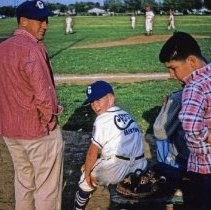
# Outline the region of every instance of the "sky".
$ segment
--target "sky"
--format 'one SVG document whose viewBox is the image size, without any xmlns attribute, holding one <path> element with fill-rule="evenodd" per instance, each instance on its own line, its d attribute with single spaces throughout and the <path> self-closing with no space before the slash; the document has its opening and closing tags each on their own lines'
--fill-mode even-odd
<svg viewBox="0 0 211 210">
<path fill-rule="evenodd" d="M 44 0 L 42 1 L 52 3 L 56 3 L 58 2 L 63 4 L 67 4 L 67 5 L 72 3 L 84 1 L 82 2 L 100 2 L 98 3 L 103 4 L 103 0 Z M 0 6 L 17 6 L 26 0 L 0 0 Z"/>
<path fill-rule="evenodd" d="M 99 2 L 102 6 L 104 1 L 105 0 L 44 0 L 42 1 L 52 3 L 56 3 L 58 2 L 63 4 L 67 4 L 67 5 L 72 3 L 74 4 L 76 2 Z M 3 6 L 17 6 L 26 0 L 0 0 L 0 7 Z M 158 1 L 160 0 L 156 0 Z"/>
</svg>

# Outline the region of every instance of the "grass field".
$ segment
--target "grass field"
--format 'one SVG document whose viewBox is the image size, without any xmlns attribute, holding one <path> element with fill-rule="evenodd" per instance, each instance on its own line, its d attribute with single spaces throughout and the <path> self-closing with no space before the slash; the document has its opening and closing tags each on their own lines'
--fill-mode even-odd
<svg viewBox="0 0 211 210">
<path fill-rule="evenodd" d="M 54 17 L 49 19 L 49 29 L 45 38 L 45 42 L 47 46 L 55 74 L 56 73 L 86 74 L 99 73 L 131 73 L 154 72 L 159 72 L 166 71 L 162 64 L 159 64 L 158 55 L 163 42 L 158 42 L 147 44 L 140 44 L 128 46 L 124 46 L 94 49 L 72 49 L 71 46 L 79 46 L 101 42 L 120 40 L 133 36 L 143 35 L 144 31 L 144 17 L 139 15 L 135 32 L 131 30 L 128 16 L 96 17 L 76 16 L 74 19 L 74 29 L 75 33 L 71 35 L 64 35 L 64 17 Z M 128 84 L 114 84 L 117 100 L 117 104 L 121 106 L 132 114 L 145 133 L 154 120 L 158 111 L 158 107 L 161 105 L 162 97 L 180 86 L 176 81 L 166 80 L 168 81 L 149 81 L 140 83 Z M 84 99 L 85 96 L 84 91 L 86 87 L 83 85 L 73 85 L 69 86 L 58 86 L 58 95 L 61 102 L 65 109 L 64 114 L 59 118 L 63 126 L 77 106 L 78 107 Z M 210 36 L 211 20 L 211 16 L 179 16 L 174 18 L 176 19 L 176 26 L 178 30 L 187 32 L 193 34 Z M 0 19 L 0 38 L 9 36 L 16 27 L 16 18 Z M 167 16 L 156 16 L 154 27 L 154 34 L 172 34 L 166 28 L 167 20 Z M 211 52 L 211 39 L 207 38 L 198 40 L 204 54 L 210 60 Z"/>
<path fill-rule="evenodd" d="M 54 17 L 49 19 L 49 29 L 46 35 L 45 40 L 53 66 L 54 72 L 59 73 L 84 74 L 99 73 L 123 73 L 158 72 L 165 71 L 163 65 L 159 63 L 158 57 L 160 49 L 164 42 L 158 42 L 147 44 L 140 44 L 128 46 L 124 46 L 94 49 L 72 49 L 71 46 L 80 46 L 93 43 L 120 40 L 133 36 L 143 35 L 144 31 L 144 16 L 138 16 L 136 30 L 132 31 L 130 27 L 129 16 L 87 16 L 76 16 L 74 19 L 74 29 L 75 33 L 71 35 L 64 35 L 64 17 Z M 184 31 L 193 34 L 210 36 L 211 20 L 211 16 L 175 16 L 177 30 Z M 15 18 L 0 20 L 0 37 L 8 36 L 16 28 L 16 22 Z M 154 34 L 172 34 L 166 28 L 167 20 L 167 16 L 158 16 L 157 14 L 154 25 Z M 210 58 L 211 54 L 211 39 L 209 38 L 198 40 L 206 57 Z"/>
</svg>

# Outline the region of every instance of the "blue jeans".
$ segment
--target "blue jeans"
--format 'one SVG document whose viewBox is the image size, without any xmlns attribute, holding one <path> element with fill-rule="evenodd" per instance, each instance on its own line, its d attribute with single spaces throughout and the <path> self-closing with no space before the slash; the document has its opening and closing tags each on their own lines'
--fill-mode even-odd
<svg viewBox="0 0 211 210">
<path fill-rule="evenodd" d="M 190 205 L 192 207 L 189 209 L 194 210 L 210 210 L 211 208 L 211 174 L 201 174 L 192 172 L 188 172 L 190 173 L 191 183 L 191 188 L 192 190 L 190 191 L 192 195 L 192 201 Z"/>
</svg>

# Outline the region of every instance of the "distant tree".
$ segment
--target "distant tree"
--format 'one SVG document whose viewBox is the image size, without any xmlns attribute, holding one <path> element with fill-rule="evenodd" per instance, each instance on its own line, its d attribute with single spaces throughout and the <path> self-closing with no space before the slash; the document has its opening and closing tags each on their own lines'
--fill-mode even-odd
<svg viewBox="0 0 211 210">
<path fill-rule="evenodd" d="M 76 13 L 82 13 L 86 12 L 90 9 L 95 8 L 95 7 L 100 8 L 100 4 L 99 3 L 89 2 L 79 2 L 81 3 L 76 2 L 75 7 Z"/>
<path fill-rule="evenodd" d="M 62 5 L 58 3 L 56 4 L 52 3 L 48 3 L 48 8 L 52 11 L 59 9 L 60 9 L 60 5 Z"/>
<path fill-rule="evenodd" d="M 134 12 L 138 10 L 142 10 L 144 7 L 144 0 L 124 0 L 127 10 L 130 11 Z"/>
<path fill-rule="evenodd" d="M 151 5 L 152 8 L 155 9 L 159 6 L 158 5 L 155 1 L 156 0 L 124 0 L 124 1 L 126 5 L 127 10 L 135 12 L 135 11 L 140 10 L 145 10 L 146 5 Z"/>
<path fill-rule="evenodd" d="M 5 15 L 10 17 L 14 17 L 16 12 L 16 8 L 11 6 L 3 6 L 5 7 L 0 7 L 0 13 L 1 15 Z"/>
<path fill-rule="evenodd" d="M 59 10 L 60 8 L 60 12 L 64 13 L 68 10 L 68 6 L 63 4 L 61 4 Z"/>
<path fill-rule="evenodd" d="M 204 6 L 209 9 L 211 9 L 211 1 L 209 0 L 204 0 Z"/>
<path fill-rule="evenodd" d="M 203 3 L 202 0 L 195 0 L 195 6 L 194 4 L 195 7 L 194 8 L 198 9 L 202 8 Z"/>
<path fill-rule="evenodd" d="M 119 12 L 123 12 L 123 11 L 125 7 L 124 2 L 123 4 L 122 0 L 105 0 L 104 3 L 104 7 L 105 9 L 111 11 L 109 12 L 114 12 L 118 13 Z"/>
<path fill-rule="evenodd" d="M 185 1 L 185 4 L 184 9 L 186 9 L 190 10 L 196 7 L 195 2 L 195 0 L 187 0 L 189 1 Z"/>
<path fill-rule="evenodd" d="M 97 8 L 100 8 L 100 3 L 98 2 L 96 2 L 95 5 Z"/>
<path fill-rule="evenodd" d="M 202 0 L 182 0 L 184 1 L 178 0 L 164 0 L 163 2 L 163 6 L 165 10 L 167 10 L 171 8 L 171 9 L 178 10 L 182 11 L 186 9 L 191 9 L 195 8 L 198 9 L 202 7 Z"/>
<path fill-rule="evenodd" d="M 80 2 L 79 4 L 77 1 L 75 5 L 76 13 L 84 12 L 88 11 L 87 10 L 85 3 Z"/>
</svg>

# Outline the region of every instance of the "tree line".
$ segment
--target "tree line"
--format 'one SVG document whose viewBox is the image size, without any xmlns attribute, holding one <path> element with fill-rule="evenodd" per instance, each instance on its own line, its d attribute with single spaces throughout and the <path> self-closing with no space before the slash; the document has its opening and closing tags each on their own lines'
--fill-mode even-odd
<svg viewBox="0 0 211 210">
<path fill-rule="evenodd" d="M 104 4 L 100 5 L 99 3 L 87 2 L 77 2 L 74 4 L 65 5 L 60 3 L 49 3 L 48 6 L 52 11 L 59 10 L 59 11 L 64 13 L 65 12 L 74 10 L 76 13 L 85 13 L 90 9 L 94 8 L 95 7 L 99 8 L 104 9 L 107 11 L 116 13 L 137 12 L 137 11 L 144 12 L 145 10 L 146 5 L 151 5 L 152 9 L 156 12 L 163 11 L 167 11 L 170 9 L 177 10 L 183 12 L 184 10 L 199 9 L 203 7 L 205 7 L 209 9 L 211 9 L 211 1 L 209 0 L 162 0 L 158 1 L 152 0 L 104 0 Z M 11 17 L 15 16 L 15 13 L 16 7 L 12 6 L 2 6 L 4 7 L 0 7 L 0 13 L 1 15 L 5 15 Z"/>
</svg>

